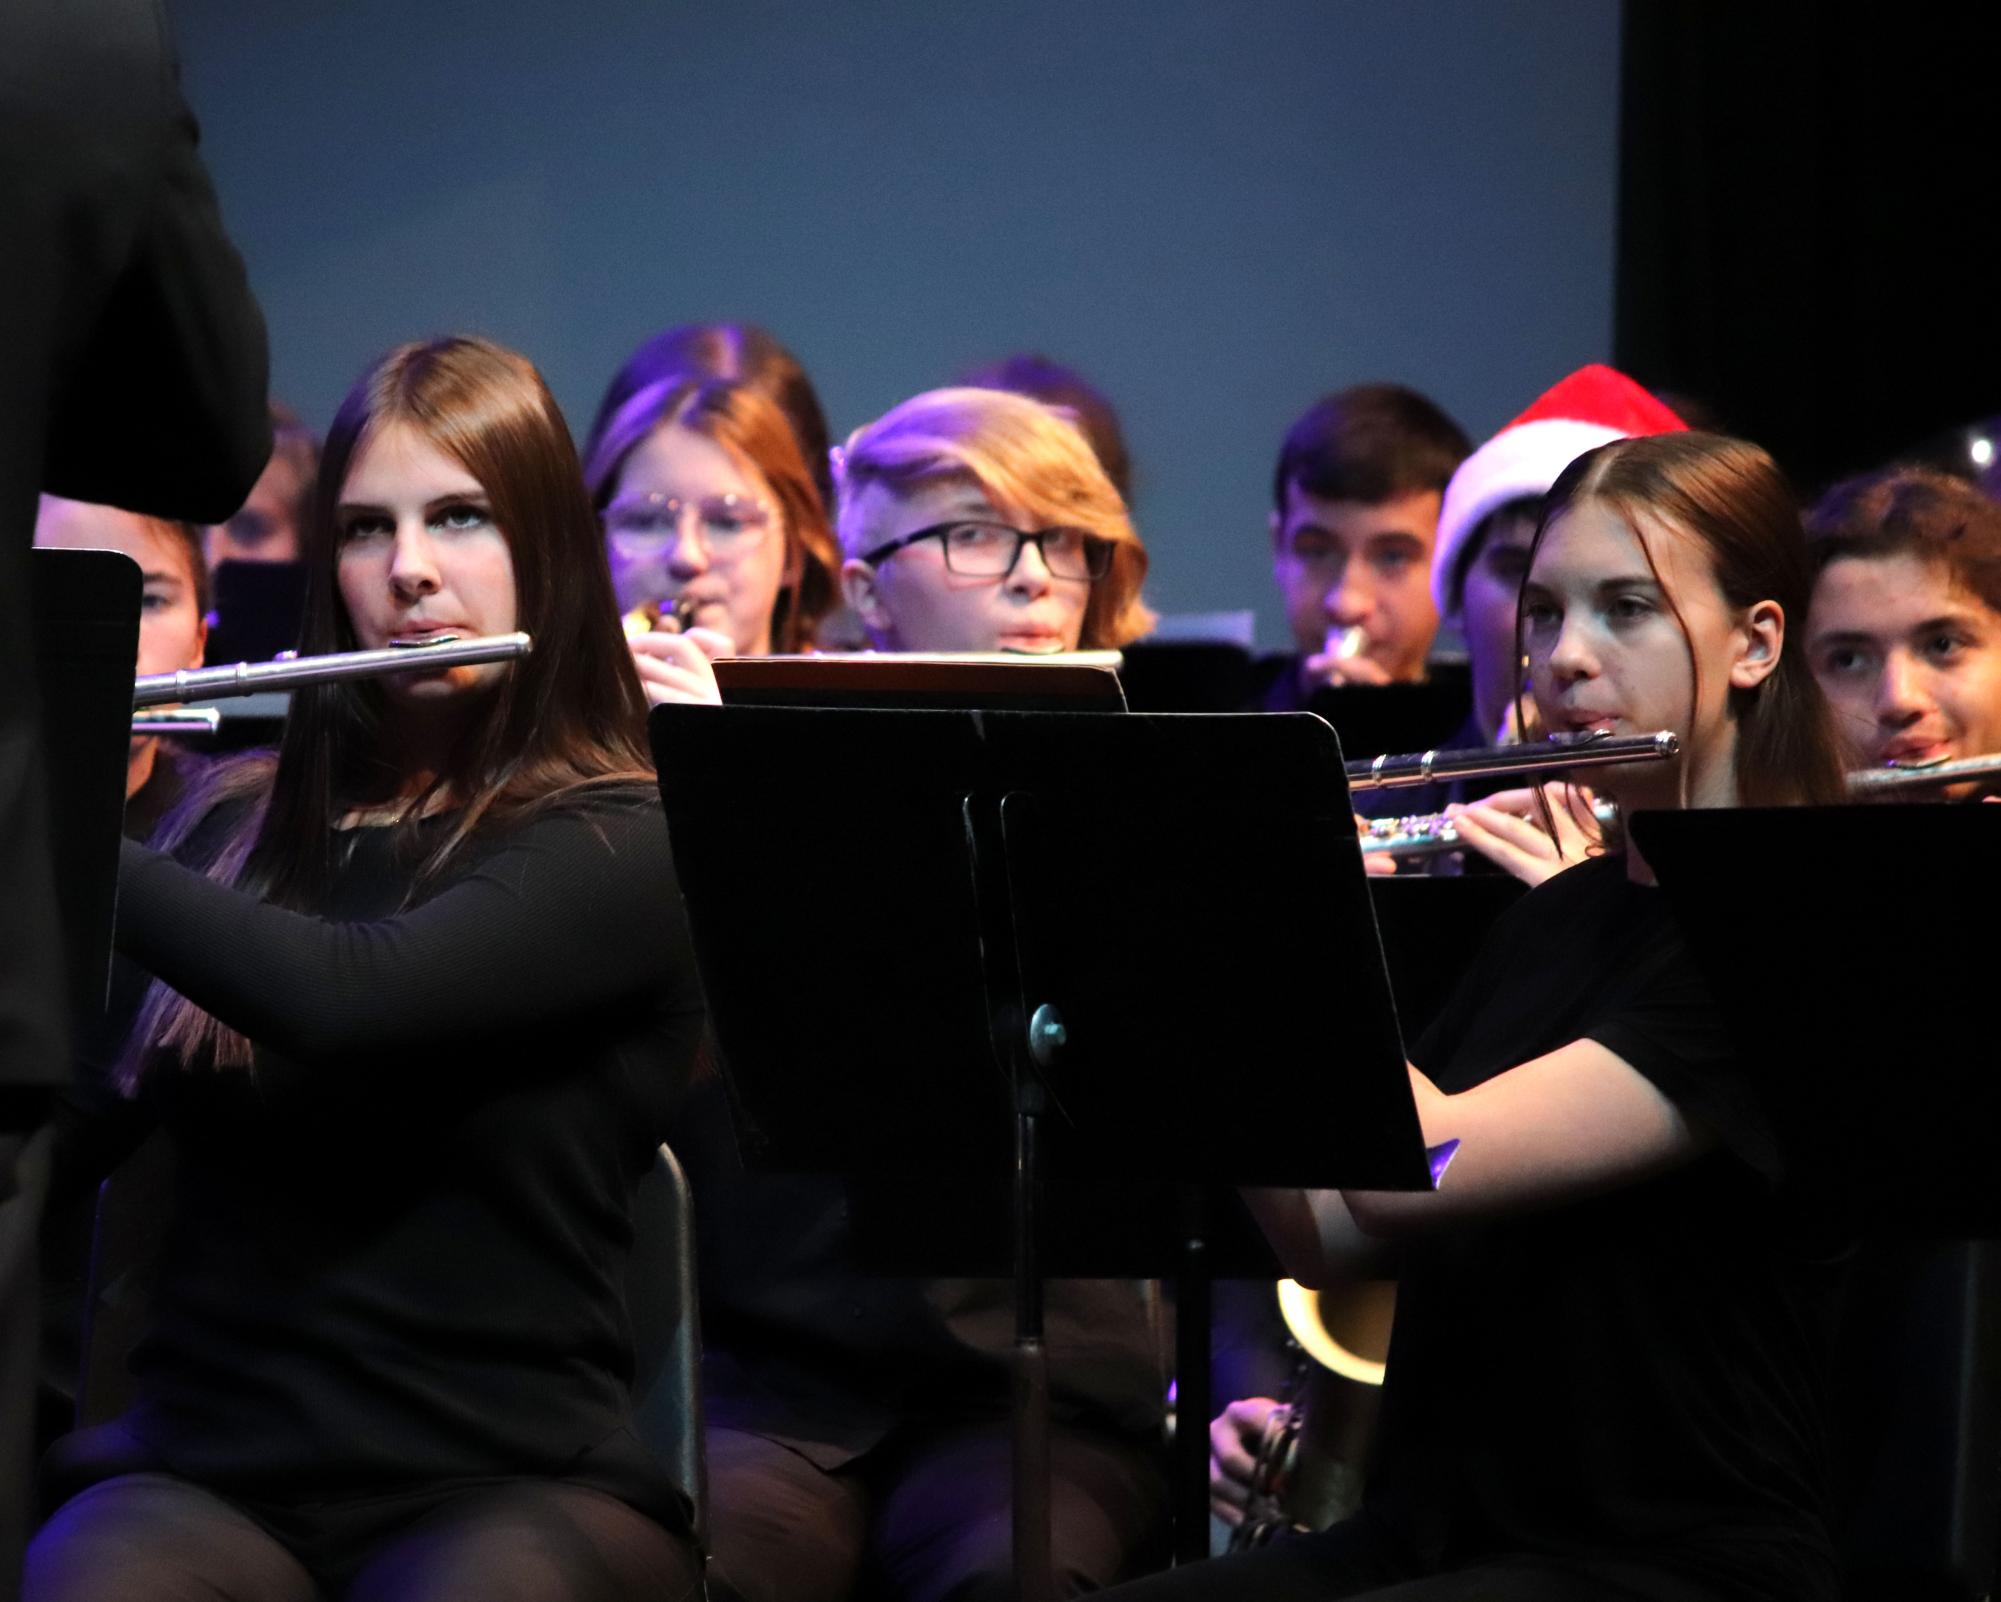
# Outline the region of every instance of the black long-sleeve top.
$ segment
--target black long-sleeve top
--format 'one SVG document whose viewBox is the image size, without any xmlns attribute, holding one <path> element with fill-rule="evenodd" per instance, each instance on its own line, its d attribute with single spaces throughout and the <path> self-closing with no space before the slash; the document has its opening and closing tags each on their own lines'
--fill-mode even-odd
<svg viewBox="0 0 2001 1602">
<path fill-rule="evenodd" d="M 171 1470 L 223 1491 L 266 1501 L 308 1502 L 507 1475 L 556 1475 L 599 1486 L 672 1525 L 682 1522 L 681 1499 L 630 1432 L 631 1337 L 621 1294 L 632 1188 L 651 1162 L 701 1032 L 702 1003 L 657 797 L 639 785 L 582 791 L 490 842 L 465 844 L 439 881 L 413 888 L 414 866 L 383 828 L 343 832 L 335 881 L 317 917 L 277 908 L 202 878 L 168 857 L 128 842 L 121 875 L 120 946 L 257 1045 L 255 1072 L 159 1067 L 149 1091 L 179 1149 L 179 1193 L 150 1334 L 135 1355 L 136 1404 L 115 1427 Z"/>
</svg>

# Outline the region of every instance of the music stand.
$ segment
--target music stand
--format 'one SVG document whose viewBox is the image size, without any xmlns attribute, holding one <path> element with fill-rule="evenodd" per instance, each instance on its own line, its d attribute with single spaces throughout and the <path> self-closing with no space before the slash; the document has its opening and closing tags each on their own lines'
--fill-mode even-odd
<svg viewBox="0 0 2001 1602">
<path fill-rule="evenodd" d="M 1366 753 L 1417 750 L 1443 746 L 1457 737 L 1472 712 L 1470 672 L 1465 666 L 1448 662 L 1433 664 L 1423 682 L 1378 685 L 1353 684 L 1317 687 L 1306 699 L 1305 709 L 1329 721 L 1347 751 Z"/>
<path fill-rule="evenodd" d="M 210 662 L 267 661 L 299 645 L 307 585 L 305 563 L 298 561 L 266 561 L 231 559 L 219 562 L 212 576 L 213 601 L 207 654 Z"/>
<path fill-rule="evenodd" d="M 103 1012 L 107 1000 L 137 653 L 142 576 L 137 562 L 123 553 L 105 550 L 36 549 L 30 553 L 30 586 L 50 810 L 51 840 L 72 1013 L 79 1019 Z"/>
<path fill-rule="evenodd" d="M 1868 1295 L 1854 1298 L 1835 1376 L 1846 1401 L 1835 1456 L 1851 1470 L 1841 1552 L 1857 1595 L 1990 1595 L 1996 1573 L 1995 1471 L 2001 1419 L 1992 1360 L 1998 1308 L 1993 1247 L 1950 1244 L 2001 1238 L 2001 1188 L 1993 1179 L 1993 1140 L 2001 1099 L 1983 1001 L 1993 985 L 1993 890 L 2001 881 L 2001 810 L 1981 805 L 1920 804 L 1639 814 L 1629 824 L 1737 1041 L 1777 1150 L 1784 1197 L 1818 1235 L 1862 1244 L 1850 1266 Z M 1913 880 L 1912 841 L 1951 877 Z"/>
<path fill-rule="evenodd" d="M 660 706 L 651 731 L 683 890 L 745 1152 L 769 1166 L 836 1173 L 1015 1174 L 1015 1550 L 1018 1593 L 1037 1602 L 1049 1596 L 1047 1380 L 1040 1335 L 1044 1166 L 1183 1183 L 1426 1188 L 1430 1182 L 1332 730 L 1313 718 Z M 1201 1363 L 1178 1365 L 1184 1463 L 1200 1450 L 1195 1525 L 1206 1543 L 1206 1306 Z M 799 897 L 849 912 L 833 936 L 773 912 Z M 813 774 L 812 829 L 803 829 L 797 788 L 743 782 L 763 773 Z M 1330 1026 L 1330 986 L 1337 987 L 1341 1029 Z"/>
<path fill-rule="evenodd" d="M 1127 704 L 1115 666 L 1096 659 L 1117 653 L 1068 654 L 1051 659 L 1003 658 L 997 653 L 939 655 L 853 654 L 724 658 L 712 664 L 725 705 L 1025 710 L 1124 711 Z"/>
<path fill-rule="evenodd" d="M 1662 887 L 1738 1043 L 1772 1129 L 1792 1197 L 1817 1217 L 1845 1230 L 1881 1225 L 1976 1238 L 2001 1237 L 2001 1189 L 1993 1179 L 1993 1143 L 2001 1101 L 1984 1010 L 1976 1004 L 1994 984 L 1993 889 L 2001 884 L 2001 815 L 1981 805 L 1866 806 L 1639 813 L 1629 828 Z M 1951 865 L 1951 882 L 1914 894 L 1910 856 L 1917 839 L 1929 859 Z"/>
</svg>

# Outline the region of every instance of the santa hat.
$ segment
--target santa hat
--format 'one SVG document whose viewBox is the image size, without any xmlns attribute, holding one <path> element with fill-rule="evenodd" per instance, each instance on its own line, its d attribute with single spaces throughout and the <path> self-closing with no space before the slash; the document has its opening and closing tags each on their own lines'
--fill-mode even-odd
<svg viewBox="0 0 2001 1602">
<path fill-rule="evenodd" d="M 1441 614 L 1447 610 L 1449 580 L 1457 559 L 1471 533 L 1490 512 L 1511 499 L 1545 494 L 1572 460 L 1587 451 L 1616 439 L 1685 430 L 1687 424 L 1633 380 L 1603 364 L 1592 364 L 1565 377 L 1474 452 L 1457 468 L 1444 493 L 1433 557 L 1431 588 Z"/>
</svg>

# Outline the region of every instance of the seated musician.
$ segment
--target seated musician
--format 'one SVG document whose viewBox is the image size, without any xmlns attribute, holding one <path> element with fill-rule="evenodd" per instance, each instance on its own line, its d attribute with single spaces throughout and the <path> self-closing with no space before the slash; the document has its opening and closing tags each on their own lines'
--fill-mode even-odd
<svg viewBox="0 0 2001 1602">
<path fill-rule="evenodd" d="M 374 364 L 339 408 L 309 531 L 308 654 L 527 629 L 539 647 L 524 660 L 297 687 L 280 752 L 232 765 L 167 828 L 193 867 L 128 841 L 120 874 L 119 946 L 159 978 L 123 1065 L 125 1083 L 176 1145 L 180 1180 L 149 1331 L 134 1358 L 135 1402 L 117 1421 L 58 1443 L 44 1468 L 55 1511 L 30 1551 L 25 1595 L 43 1602 L 193 1595 L 291 1599 L 675 1598 L 698 1587 L 686 1501 L 632 1434 L 632 1346 L 622 1292 L 632 1190 L 648 1168 L 701 1031 L 702 1001 L 644 743 L 644 700 L 619 631 L 601 545 L 566 424 L 538 373 L 523 359 L 480 340 L 445 339 L 399 348 Z"/>
<path fill-rule="evenodd" d="M 957 387 L 930 391 L 908 400 L 850 437 L 840 473 L 839 522 L 847 597 L 878 649 L 890 651 L 1009 651 L 1030 654 L 1115 648 L 1138 638 L 1153 621 L 1140 596 L 1148 558 L 1127 517 L 1125 506 L 1079 429 L 1053 409 L 1016 393 Z"/>
<path fill-rule="evenodd" d="M 1288 429 L 1275 472 L 1270 520 L 1274 578 L 1283 597 L 1296 653 L 1260 660 L 1255 706 L 1263 710 L 1300 710 L 1314 690 L 1326 685 L 1407 683 L 1422 680 L 1440 618 L 1429 583 L 1443 492 L 1471 445 L 1461 429 L 1431 400 L 1403 386 L 1373 383 L 1330 394 L 1314 404 Z"/>
<path fill-rule="evenodd" d="M 699 1223 L 713 1594 L 755 1602 L 841 1602 L 858 1594 L 899 1600 L 1008 1595 L 1010 1583 L 1009 1281 L 893 1277 L 867 1271 L 842 1184 L 827 1177 L 748 1171 L 738 1155 L 721 1084 L 698 1084 L 672 1138 L 688 1169 Z M 1044 407 L 1015 395 L 959 390 L 919 396 L 858 433 L 847 448 L 840 523 L 858 608 L 886 646 L 991 650 L 1011 642 L 1114 645 L 1137 626 L 1144 555 L 1109 484 L 1075 429 Z M 1054 1566 L 1064 1597 L 1137 1573 L 1163 1553 L 1167 1494 L 1160 1442 L 1165 1387 L 1155 1289 L 1137 1282 L 1061 1280 L 1049 1284 L 1046 1310 L 1052 1366 Z M 952 530 L 964 528 L 978 570 L 963 574 L 945 564 Z M 1085 540 L 1115 545 L 1123 557 L 1095 581 Z M 802 821 L 816 805 L 802 789 Z"/>
<path fill-rule="evenodd" d="M 1631 846 L 1554 875 L 1506 913 L 1443 1014 L 1415 1045 L 1409 1079 L 1427 1145 L 1458 1144 L 1432 1193 L 1253 1191 L 1251 1205 L 1292 1274 L 1321 1283 L 1389 1243 L 1402 1248 L 1400 1293 L 1379 1429 L 1361 1512 L 1331 1529 L 1140 1583 L 1118 1594 L 1138 1602 L 1247 1597 L 1699 1602 L 1832 1599 L 1836 1586 L 1823 1506 L 1820 1404 L 1828 1273 L 1771 1197 L 1777 1155 L 1749 1100 L 1733 1050 L 1643 858 Z M 1839 748 L 1825 704 L 1789 628 L 1804 614 L 1810 574 L 1797 509 L 1775 464 L 1758 448 L 1707 434 L 1675 433 L 1605 445 L 1574 461 L 1554 486 L 1531 553 L 1522 604 L 1531 695 L 1554 731 L 1678 732 L 1678 761 L 1594 769 L 1595 782 L 1628 810 L 1830 802 L 1843 793 Z M 1745 940 L 1757 938 L 1757 897 L 1747 888 Z"/>
<path fill-rule="evenodd" d="M 667 370 L 640 386 L 609 414 L 586 463 L 586 481 L 600 518 L 618 606 L 631 624 L 631 649 L 650 700 L 714 700 L 710 659 L 725 655 L 793 653 L 811 649 L 819 623 L 839 599 L 838 553 L 823 502 L 786 414 L 757 382 Z M 688 617 L 688 628 L 643 626 L 672 616 L 678 603 Z"/>
<path fill-rule="evenodd" d="M 1445 491 L 1432 570 L 1432 592 L 1443 616 L 1459 626 L 1469 651 L 1474 707 L 1468 723 L 1451 743 L 1471 747 L 1516 741 L 1515 705 L 1521 678 L 1516 606 L 1544 496 L 1566 466 L 1582 452 L 1616 439 L 1683 430 L 1682 420 L 1633 380 L 1594 363 L 1560 380 L 1462 463 Z M 1465 845 L 1493 864 L 1533 885 L 1595 849 L 1602 830 L 1590 811 L 1591 795 L 1583 786 L 1544 786 L 1544 797 L 1505 780 L 1459 781 L 1407 792 L 1406 808 L 1415 814 L 1449 809 Z"/>
<path fill-rule="evenodd" d="M 1854 767 L 1917 767 L 2001 752 L 2001 509 L 1970 483 L 1926 468 L 1897 467 L 1838 484 L 1810 512 L 1806 527 L 1816 576 L 1808 625 L 1808 655 L 1850 747 Z M 2001 784 L 1989 779 L 1909 792 L 1915 799 L 1964 798 L 2001 792 Z"/>
</svg>

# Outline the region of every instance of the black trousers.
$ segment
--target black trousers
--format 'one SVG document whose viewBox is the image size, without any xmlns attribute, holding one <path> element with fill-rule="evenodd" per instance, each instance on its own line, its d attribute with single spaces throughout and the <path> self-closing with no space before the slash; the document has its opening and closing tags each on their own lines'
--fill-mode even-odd
<svg viewBox="0 0 2001 1602">
<path fill-rule="evenodd" d="M 603 1491 L 558 1481 L 522 1479 L 440 1493 L 378 1498 L 285 1511 L 259 1504 L 256 1513 L 185 1480 L 161 1473 L 133 1473 L 107 1479 L 71 1497 L 37 1533 L 28 1555 L 23 1596 L 35 1602 L 497 1602 L 685 1602 L 699 1595 L 699 1565 L 692 1544 Z"/>
<path fill-rule="evenodd" d="M 862 1457 L 831 1471 L 764 1437 L 716 1427 L 708 1431 L 710 1590 L 717 1602 L 844 1602 L 857 1594 L 885 1602 L 1002 1602 L 1011 1597 L 1011 1451 L 1008 1425 L 1004 1422 L 946 1429 L 905 1429 Z M 1059 1426 L 1051 1430 L 1053 1563 L 1059 1599 L 1097 1590 L 1166 1561 L 1168 1500 L 1163 1453 L 1115 1436 Z"/>
<path fill-rule="evenodd" d="M 1607 1562 L 1569 1563 L 1528 1555 L 1500 1557 L 1457 1570 L 1425 1575 L 1395 1541 L 1364 1513 L 1320 1534 L 1287 1539 L 1256 1550 L 1188 1565 L 1117 1588 L 1105 1601 L 1128 1602 L 1366 1602 L 1719 1602 L 1715 1592 L 1647 1568 Z"/>
</svg>

